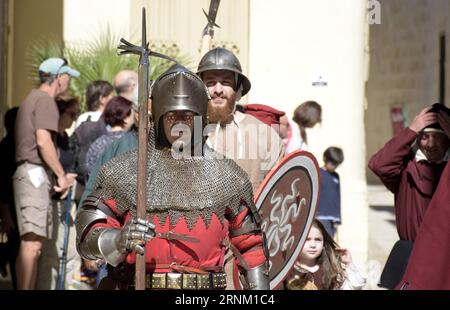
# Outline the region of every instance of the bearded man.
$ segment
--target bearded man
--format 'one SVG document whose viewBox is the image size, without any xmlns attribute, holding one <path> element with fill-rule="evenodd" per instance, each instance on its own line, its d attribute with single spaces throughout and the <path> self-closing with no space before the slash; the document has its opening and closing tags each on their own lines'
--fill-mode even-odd
<svg viewBox="0 0 450 310">
<path fill-rule="evenodd" d="M 213 149 L 227 157 L 233 159 L 249 176 L 254 191 L 256 191 L 266 175 L 281 159 L 285 153 L 284 145 L 277 132 L 277 131 L 251 115 L 242 113 L 236 110 L 236 105 L 240 98 L 248 93 L 251 87 L 249 79 L 243 74 L 239 60 L 231 51 L 223 48 L 215 48 L 204 55 L 199 64 L 197 74 L 201 76 L 209 92 L 211 99 L 208 105 L 208 112 L 209 122 L 214 125 L 209 135 L 208 143 Z"/>
</svg>

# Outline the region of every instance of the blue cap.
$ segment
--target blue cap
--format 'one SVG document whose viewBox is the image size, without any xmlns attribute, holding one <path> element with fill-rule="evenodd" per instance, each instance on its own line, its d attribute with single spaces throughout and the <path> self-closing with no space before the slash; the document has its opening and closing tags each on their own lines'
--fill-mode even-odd
<svg viewBox="0 0 450 310">
<path fill-rule="evenodd" d="M 66 60 L 61 58 L 49 58 L 42 62 L 39 67 L 39 71 L 41 71 L 45 73 L 54 74 L 52 75 L 68 74 L 73 77 L 77 77 L 80 76 L 80 72 L 68 66 L 68 64 Z"/>
</svg>

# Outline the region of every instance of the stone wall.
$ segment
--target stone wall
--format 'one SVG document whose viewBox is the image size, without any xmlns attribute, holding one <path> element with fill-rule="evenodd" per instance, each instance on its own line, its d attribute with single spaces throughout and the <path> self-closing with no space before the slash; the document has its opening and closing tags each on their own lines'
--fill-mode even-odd
<svg viewBox="0 0 450 310">
<path fill-rule="evenodd" d="M 9 2 L 12 10 L 10 40 L 8 43 L 11 44 L 8 59 L 9 64 L 8 71 L 8 106 L 18 106 L 23 101 L 30 90 L 37 85 L 38 81 L 31 79 L 29 59 L 29 45 L 34 40 L 49 37 L 62 40 L 63 36 L 63 0 L 42 0 L 38 1 L 32 0 L 15 0 Z"/>
<path fill-rule="evenodd" d="M 381 8 L 381 25 L 370 25 L 370 61 L 369 78 L 366 88 L 368 104 L 365 115 L 367 154 L 367 159 L 384 145 L 393 135 L 390 113 L 392 106 L 403 106 L 406 126 L 410 124 L 416 114 L 427 105 L 434 103 L 439 101 L 439 82 L 440 36 L 446 33 L 450 35 L 450 19 L 447 18 L 450 11 L 450 2 L 445 0 L 434 0 L 430 1 L 416 0 L 380 0 Z M 448 101 L 450 94 L 450 73 L 447 68 L 446 96 Z M 369 183 L 379 183 L 378 178 L 368 170 L 367 177 Z M 449 49 L 450 36 L 447 35 L 447 52 Z"/>
</svg>

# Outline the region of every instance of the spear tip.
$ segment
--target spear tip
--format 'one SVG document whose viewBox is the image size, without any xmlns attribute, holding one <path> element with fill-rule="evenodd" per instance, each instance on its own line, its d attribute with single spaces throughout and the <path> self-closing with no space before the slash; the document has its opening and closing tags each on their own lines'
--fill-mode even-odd
<svg viewBox="0 0 450 310">
<path fill-rule="evenodd" d="M 142 47 L 145 48 L 147 44 L 146 33 L 146 10 L 144 6 L 142 9 L 142 43 Z"/>
</svg>

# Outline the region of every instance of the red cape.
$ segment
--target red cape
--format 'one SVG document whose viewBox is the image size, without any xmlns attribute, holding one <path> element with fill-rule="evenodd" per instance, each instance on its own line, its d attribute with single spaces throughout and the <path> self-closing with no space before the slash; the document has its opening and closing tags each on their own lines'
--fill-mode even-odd
<svg viewBox="0 0 450 310">
<path fill-rule="evenodd" d="M 407 289 L 432 290 L 450 290 L 450 164 L 447 164 L 441 176 L 440 181 L 426 212 L 422 223 L 418 232 L 406 271 L 402 280 L 396 288 L 401 289 L 404 284 L 408 284 Z"/>
</svg>

